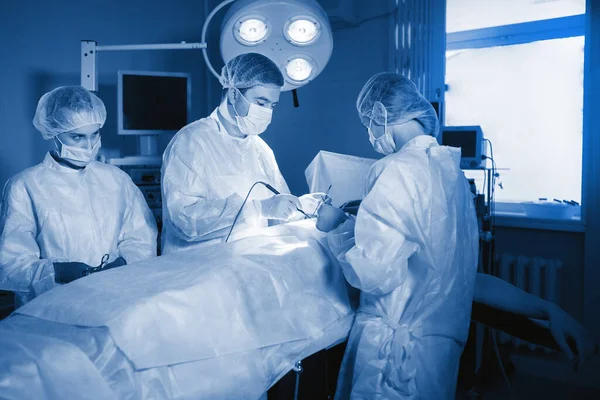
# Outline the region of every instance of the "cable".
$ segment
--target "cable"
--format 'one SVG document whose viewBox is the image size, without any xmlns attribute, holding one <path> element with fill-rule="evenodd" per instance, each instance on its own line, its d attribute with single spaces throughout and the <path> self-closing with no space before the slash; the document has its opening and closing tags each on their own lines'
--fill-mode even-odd
<svg viewBox="0 0 600 400">
<path fill-rule="evenodd" d="M 263 182 L 257 181 L 259 182 L 255 182 L 249 190 L 240 208 L 237 213 L 229 232 L 226 238 L 225 242 L 226 244 L 228 240 L 239 217 L 252 191 L 256 185 L 260 183 L 264 185 L 268 188 L 274 190 L 271 186 Z"/>
<path fill-rule="evenodd" d="M 483 156 L 487 159 L 489 159 L 492 163 L 492 172 L 490 190 L 490 213 L 491 211 L 490 219 L 494 224 L 495 222 L 495 190 L 497 170 L 496 164 L 495 160 L 491 157 Z"/>
<path fill-rule="evenodd" d="M 491 189 L 490 197 L 491 201 L 490 208 L 490 230 L 492 234 L 492 238 L 495 234 L 495 221 L 496 217 L 495 204 L 495 190 L 497 174 L 497 165 L 493 153 L 493 143 L 488 139 L 483 139 L 489 144 L 490 152 L 490 157 L 484 156 L 487 159 L 491 160 L 492 164 Z M 495 330 L 490 329 L 490 334 L 494 347 L 495 352 L 501 372 L 506 383 L 512 399 L 516 400 L 516 397 L 513 391 L 512 386 L 508 377 L 503 363 L 501 359 Z M 492 263 L 494 260 L 494 247 L 492 243 L 490 252 L 490 256 Z"/>
<path fill-rule="evenodd" d="M 300 381 L 300 375 L 303 371 L 302 362 L 301 360 L 297 362 L 293 368 L 293 369 L 296 373 L 296 380 L 294 394 L 294 400 L 298 400 L 299 389 Z"/>
<path fill-rule="evenodd" d="M 490 152 L 490 157 L 484 156 L 486 159 L 490 159 L 492 162 L 492 174 L 491 191 L 490 195 L 491 201 L 490 208 L 491 214 L 490 216 L 492 228 L 495 226 L 495 188 L 496 184 L 497 168 L 493 153 L 493 146 L 490 140 L 486 138 L 483 140 L 489 144 Z"/>
<path fill-rule="evenodd" d="M 213 10 L 208 16 L 204 24 L 202 29 L 201 42 L 206 44 L 206 35 L 209 24 L 212 19 L 217 12 L 227 5 L 237 0 L 226 0 L 217 5 Z M 220 78 L 220 74 L 217 73 L 210 62 L 207 52 L 207 46 L 202 49 L 203 57 L 209 69 L 218 80 Z"/>
<path fill-rule="evenodd" d="M 484 177 L 483 184 L 483 192 L 484 194 L 487 186 L 487 174 L 485 170 L 483 170 L 484 174 L 483 172 Z"/>
<path fill-rule="evenodd" d="M 274 188 L 274 187 L 269 184 L 265 182 L 260 181 L 256 181 L 249 190 L 240 208 L 237 213 L 233 223 L 228 234 L 225 241 L 226 244 L 240 215 L 252 191 L 257 184 L 261 184 L 264 186 L 276 195 L 278 195 L 281 193 Z M 306 216 L 302 210 L 297 210 L 301 212 Z"/>
<path fill-rule="evenodd" d="M 506 383 L 510 394 L 513 400 L 517 400 L 517 399 L 513 391 L 512 386 L 510 382 L 506 373 L 504 365 L 500 357 L 500 354 L 495 333 L 497 332 L 494 330 L 490 329 L 490 334 L 493 342 L 496 355 L 499 365 L 501 372 Z"/>
</svg>

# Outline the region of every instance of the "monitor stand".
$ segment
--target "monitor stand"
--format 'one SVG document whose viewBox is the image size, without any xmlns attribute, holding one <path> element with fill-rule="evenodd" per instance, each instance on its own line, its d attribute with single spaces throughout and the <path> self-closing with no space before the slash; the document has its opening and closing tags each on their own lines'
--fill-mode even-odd
<svg viewBox="0 0 600 400">
<path fill-rule="evenodd" d="M 140 155 L 121 158 L 117 158 L 108 160 L 108 163 L 119 166 L 160 166 L 162 163 L 162 157 L 158 155 L 158 144 L 157 135 L 143 135 L 138 138 L 140 139 L 139 144 Z"/>
<path fill-rule="evenodd" d="M 157 135 L 143 135 L 138 138 L 140 139 L 139 144 L 140 156 L 157 156 L 158 154 L 157 147 L 158 149 L 157 139 Z"/>
</svg>

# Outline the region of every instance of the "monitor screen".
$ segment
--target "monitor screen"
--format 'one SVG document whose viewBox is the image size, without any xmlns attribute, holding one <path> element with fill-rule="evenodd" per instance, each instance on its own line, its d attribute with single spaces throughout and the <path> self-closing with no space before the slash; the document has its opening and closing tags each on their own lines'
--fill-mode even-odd
<svg viewBox="0 0 600 400">
<path fill-rule="evenodd" d="M 188 124 L 189 98 L 188 90 L 189 86 L 188 77 L 184 74 L 160 74 L 152 75 L 148 74 L 122 73 L 120 84 L 120 97 L 121 117 L 119 131 L 123 134 L 155 134 L 165 131 L 177 131 Z"/>
<path fill-rule="evenodd" d="M 472 158 L 477 157 L 477 131 L 473 130 L 467 130 L 455 131 L 450 130 L 446 131 L 443 131 L 442 138 L 442 144 L 446 146 L 455 147 L 461 148 L 462 157 Z"/>
</svg>

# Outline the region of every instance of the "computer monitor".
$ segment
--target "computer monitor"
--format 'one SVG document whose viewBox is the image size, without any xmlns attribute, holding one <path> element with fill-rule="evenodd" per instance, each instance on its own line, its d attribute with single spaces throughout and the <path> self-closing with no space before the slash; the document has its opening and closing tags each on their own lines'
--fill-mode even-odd
<svg viewBox="0 0 600 400">
<path fill-rule="evenodd" d="M 139 135 L 146 136 L 167 133 L 175 133 L 190 122 L 191 102 L 191 75 L 186 73 L 134 71 L 118 71 L 118 135 Z"/>
<path fill-rule="evenodd" d="M 480 126 L 444 126 L 441 131 L 440 144 L 447 146 L 461 148 L 461 160 L 460 165 L 461 169 L 479 169 L 484 168 L 485 164 L 483 146 L 483 134 Z"/>
</svg>

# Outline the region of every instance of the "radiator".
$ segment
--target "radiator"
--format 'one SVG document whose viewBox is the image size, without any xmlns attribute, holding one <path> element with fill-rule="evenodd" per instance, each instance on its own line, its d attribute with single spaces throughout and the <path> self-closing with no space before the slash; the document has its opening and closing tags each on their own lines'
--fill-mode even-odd
<svg viewBox="0 0 600 400">
<path fill-rule="evenodd" d="M 559 271 L 562 266 L 562 262 L 558 260 L 553 260 L 536 257 L 516 256 L 508 254 L 500 254 L 496 260 L 496 275 L 500 278 L 508 282 L 524 291 L 553 303 L 558 303 L 559 299 Z M 552 351 L 546 348 L 532 344 L 503 333 L 498 334 L 499 342 L 503 344 L 512 342 L 513 346 L 518 347 L 527 347 L 531 350 L 535 350 L 542 349 L 547 352 Z"/>
</svg>

